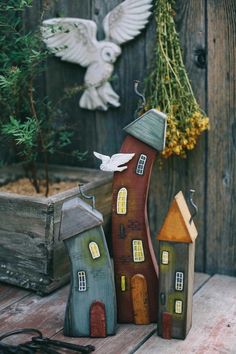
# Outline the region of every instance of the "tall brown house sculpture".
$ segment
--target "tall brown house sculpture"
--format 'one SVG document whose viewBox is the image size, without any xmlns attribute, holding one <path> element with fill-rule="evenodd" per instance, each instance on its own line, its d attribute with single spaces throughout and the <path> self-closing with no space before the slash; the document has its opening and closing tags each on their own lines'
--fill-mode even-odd
<svg viewBox="0 0 236 354">
<path fill-rule="evenodd" d="M 159 268 L 159 297 L 158 322 L 158 334 L 167 339 L 173 338 L 180 339 L 184 339 L 191 328 L 192 318 L 192 304 L 193 290 L 194 268 L 195 246 L 195 240 L 197 236 L 197 231 L 191 216 L 186 202 L 181 190 L 175 197 L 171 205 L 162 227 L 158 235 L 160 255 L 159 256 L 160 263 Z"/>
<path fill-rule="evenodd" d="M 162 113 L 152 109 L 124 128 L 128 135 L 125 139 L 121 148 L 121 153 L 135 153 L 134 157 L 128 164 L 128 168 L 121 172 L 115 172 L 113 183 L 112 224 L 112 238 L 118 313 L 118 321 L 125 323 L 146 324 L 157 321 L 158 283 L 158 268 L 151 240 L 147 214 L 147 200 L 150 180 L 153 164 L 155 160 L 157 152 L 163 150 L 165 144 L 166 116 Z"/>
</svg>

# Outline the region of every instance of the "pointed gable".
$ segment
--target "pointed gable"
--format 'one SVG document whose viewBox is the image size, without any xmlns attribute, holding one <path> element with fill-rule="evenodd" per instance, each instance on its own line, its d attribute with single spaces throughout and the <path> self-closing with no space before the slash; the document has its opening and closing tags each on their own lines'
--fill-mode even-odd
<svg viewBox="0 0 236 354">
<path fill-rule="evenodd" d="M 166 125 L 166 116 L 164 113 L 160 112 L 155 109 L 151 109 L 124 128 L 125 131 L 139 140 L 159 151 L 162 151 L 165 147 Z"/>
<path fill-rule="evenodd" d="M 184 197 L 184 196 L 181 190 L 175 197 L 173 201 L 166 217 L 163 225 L 158 235 L 157 239 L 164 241 L 177 242 L 190 243 L 194 242 L 197 236 L 197 231 L 193 221 L 189 222 L 191 217 L 191 215 Z"/>
<path fill-rule="evenodd" d="M 85 231 L 95 227 L 103 223 L 103 218 L 102 214 L 81 199 L 77 197 L 67 201 L 63 204 L 61 217 L 60 238 L 62 241 L 68 238 L 79 234 Z"/>
</svg>

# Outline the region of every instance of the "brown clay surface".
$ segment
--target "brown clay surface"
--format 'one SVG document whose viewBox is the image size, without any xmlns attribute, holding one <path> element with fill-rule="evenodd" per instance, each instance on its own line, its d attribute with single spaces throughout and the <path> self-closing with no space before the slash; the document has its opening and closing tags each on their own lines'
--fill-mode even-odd
<svg viewBox="0 0 236 354">
<path fill-rule="evenodd" d="M 27 178 L 22 178 L 16 181 L 12 182 L 11 182 L 6 185 L 0 187 L 0 192 L 6 192 L 15 193 L 23 195 L 40 196 L 44 196 L 45 194 L 45 182 L 44 180 L 40 181 L 40 193 L 36 193 L 33 186 Z M 49 192 L 49 196 L 52 195 L 62 192 L 71 188 L 73 188 L 77 187 L 78 183 L 79 182 L 71 181 L 61 181 L 59 182 L 54 182 L 50 183 Z"/>
</svg>

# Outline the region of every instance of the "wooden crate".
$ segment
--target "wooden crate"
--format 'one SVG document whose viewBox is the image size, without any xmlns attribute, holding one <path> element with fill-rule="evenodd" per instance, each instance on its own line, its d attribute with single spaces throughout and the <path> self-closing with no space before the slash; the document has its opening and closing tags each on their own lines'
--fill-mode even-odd
<svg viewBox="0 0 236 354">
<path fill-rule="evenodd" d="M 0 192 L 0 281 L 20 286 L 25 288 L 34 290 L 41 294 L 46 294 L 61 286 L 69 280 L 69 263 L 63 243 L 59 238 L 61 210 L 63 203 L 67 200 L 79 195 L 79 188 L 76 187 L 48 198 L 41 197 L 23 196 L 11 193 Z M 75 180 L 75 186 L 77 182 L 84 183 L 83 193 L 96 196 L 96 208 L 104 215 L 104 226 L 106 235 L 109 231 L 111 203 L 112 174 L 93 169 L 58 166 L 50 166 L 50 176 L 58 180 Z M 3 183 L 23 175 L 23 169 L 18 165 L 10 167 L 2 168 L 0 172 L 0 183 Z"/>
</svg>

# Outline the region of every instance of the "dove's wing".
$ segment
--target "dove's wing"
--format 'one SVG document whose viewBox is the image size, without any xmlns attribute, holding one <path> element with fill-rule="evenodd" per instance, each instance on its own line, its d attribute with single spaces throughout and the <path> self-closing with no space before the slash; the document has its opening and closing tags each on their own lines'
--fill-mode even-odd
<svg viewBox="0 0 236 354">
<path fill-rule="evenodd" d="M 111 166 L 117 167 L 126 163 L 131 160 L 134 156 L 136 154 L 132 153 L 117 153 L 119 154 L 112 155 L 111 158 L 110 162 L 110 166 L 113 165 Z"/>
<path fill-rule="evenodd" d="M 110 161 L 110 157 L 106 155 L 104 155 L 100 153 L 94 151 L 93 153 L 97 158 L 102 160 L 102 163 L 106 163 Z"/>
<path fill-rule="evenodd" d="M 140 32 L 145 26 L 151 13 L 150 11 L 152 0 L 126 0 L 115 7 L 112 11 L 108 13 L 104 19 L 103 24 L 107 40 L 110 40 L 118 44 L 121 44 L 130 40 L 137 36 Z"/>
<path fill-rule="evenodd" d="M 43 21 L 43 26 L 41 27 L 41 31 L 43 39 L 48 48 L 57 56 L 63 60 L 78 64 L 85 67 L 89 65 L 98 58 L 98 53 L 97 46 L 98 42 L 96 38 L 97 27 L 94 21 L 74 18 L 55 18 Z"/>
</svg>

